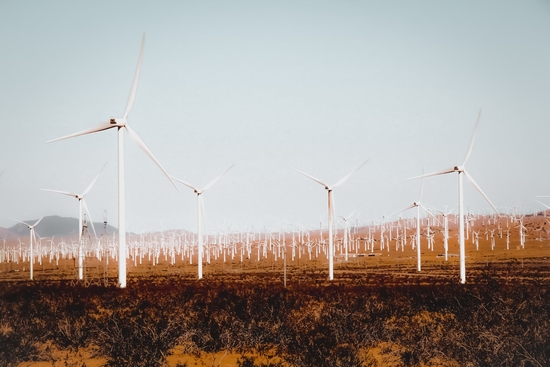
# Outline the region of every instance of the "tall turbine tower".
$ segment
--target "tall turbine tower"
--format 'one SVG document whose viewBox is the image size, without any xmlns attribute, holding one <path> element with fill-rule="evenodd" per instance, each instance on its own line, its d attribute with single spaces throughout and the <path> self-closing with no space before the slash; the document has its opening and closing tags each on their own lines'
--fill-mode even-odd
<svg viewBox="0 0 550 367">
<path fill-rule="evenodd" d="M 198 230 L 197 234 L 198 242 L 197 240 L 198 252 L 198 279 L 203 279 L 203 274 L 202 267 L 203 263 L 202 259 L 203 255 L 203 237 L 204 215 L 204 207 L 202 195 L 204 191 L 205 191 L 215 184 L 226 172 L 234 166 L 234 164 L 225 171 L 209 183 L 203 188 L 199 189 L 192 185 L 180 179 L 176 178 L 172 176 L 173 179 L 181 183 L 190 188 L 197 194 L 198 208 Z"/>
<path fill-rule="evenodd" d="M 142 140 L 128 123 L 128 116 L 132 108 L 136 94 L 143 54 L 144 49 L 145 35 L 143 35 L 141 47 L 137 66 L 130 94 L 123 117 L 121 118 L 112 118 L 108 121 L 94 127 L 87 129 L 59 138 L 48 141 L 48 143 L 111 129 L 116 128 L 118 132 L 118 220 L 119 232 L 118 255 L 118 287 L 122 288 L 126 288 L 126 241 L 125 218 L 125 193 L 124 170 L 124 155 L 123 130 L 126 130 L 134 142 L 149 156 L 168 178 L 176 188 L 179 191 L 169 175 Z"/>
<path fill-rule="evenodd" d="M 463 195 L 463 176 L 465 176 L 471 183 L 488 202 L 497 214 L 499 214 L 497 210 L 472 177 L 465 169 L 465 165 L 469 159 L 472 150 L 481 113 L 481 109 L 480 109 L 472 137 L 462 165 L 453 167 L 440 171 L 411 178 L 414 179 L 451 173 L 455 172 L 458 173 L 458 194 L 459 224 L 459 247 L 460 269 L 460 283 L 465 284 L 466 282 L 465 255 L 464 228 L 464 218 Z"/>
<path fill-rule="evenodd" d="M 314 181 L 322 185 L 327 190 L 328 198 L 328 215 L 329 257 L 329 280 L 334 280 L 334 252 L 333 237 L 334 215 L 334 208 L 333 189 L 339 186 L 349 179 L 350 176 L 368 162 L 367 160 L 357 168 L 345 176 L 332 186 L 327 184 L 320 180 L 312 176 L 293 168 L 296 171 L 304 175 Z"/>
</svg>

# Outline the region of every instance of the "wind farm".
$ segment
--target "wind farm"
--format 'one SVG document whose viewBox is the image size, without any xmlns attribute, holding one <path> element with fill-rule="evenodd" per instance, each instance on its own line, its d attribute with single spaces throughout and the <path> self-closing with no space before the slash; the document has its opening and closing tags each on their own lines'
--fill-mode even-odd
<svg viewBox="0 0 550 367">
<path fill-rule="evenodd" d="M 543 2 L 466 4 L 429 2 L 257 2 L 206 3 L 194 2 L 75 4 L 63 0 L 52 4 L 0 2 L 0 42 L 4 48 L 0 75 L 0 118 L 2 125 L 0 172 L 0 366 L 279 366 L 545 366 L 550 360 L 550 201 L 547 139 L 550 90 L 549 6 Z"/>
</svg>

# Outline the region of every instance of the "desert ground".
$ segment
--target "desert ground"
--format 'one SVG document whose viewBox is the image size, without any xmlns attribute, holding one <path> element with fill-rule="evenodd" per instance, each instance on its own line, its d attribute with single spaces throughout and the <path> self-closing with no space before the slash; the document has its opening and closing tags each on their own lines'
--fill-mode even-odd
<svg viewBox="0 0 550 367">
<path fill-rule="evenodd" d="M 409 237 L 405 245 L 402 239 L 415 234 L 414 221 L 398 221 L 370 227 L 350 228 L 349 240 L 355 243 L 348 248 L 347 262 L 343 244 L 344 230 L 335 233 L 334 281 L 328 281 L 328 264 L 320 236 L 326 241 L 327 232 L 309 231 L 306 245 L 304 233 L 290 232 L 272 234 L 270 247 L 266 236 L 248 237 L 247 243 L 235 242 L 234 252 L 228 247 L 224 257 L 217 244 L 209 242 L 210 262 L 204 261 L 204 279 L 197 280 L 197 253 L 193 254 L 191 263 L 183 250 L 176 255 L 166 247 L 158 253 L 158 258 L 145 251 L 131 250 L 127 261 L 128 289 L 117 289 L 117 260 L 103 256 L 100 260 L 93 251 L 86 252 L 84 279 L 77 280 L 76 258 L 69 256 L 56 260 L 46 256 L 34 264 L 34 281 L 29 281 L 29 261 L 5 261 L 0 264 L 1 304 L 7 312 L 30 292 L 63 294 L 73 301 L 81 295 L 94 304 L 95 318 L 109 320 L 122 309 L 130 309 L 140 305 L 129 306 L 118 298 L 132 294 L 153 309 L 163 308 L 161 320 L 165 322 L 178 312 L 186 312 L 176 306 L 163 306 L 163 295 L 168 300 L 180 297 L 180 292 L 192 294 L 182 304 L 202 294 L 213 311 L 203 318 L 232 323 L 231 317 L 220 318 L 214 308 L 227 301 L 225 290 L 236 299 L 283 295 L 295 305 L 288 308 L 294 324 L 317 325 L 327 312 L 332 318 L 340 304 L 347 304 L 339 298 L 349 294 L 350 299 L 382 299 L 391 291 L 399 301 L 379 301 L 399 313 L 387 318 L 379 330 L 390 330 L 398 324 L 405 329 L 420 325 L 429 334 L 437 333 L 434 350 L 438 349 L 444 337 L 434 323 L 441 317 L 441 324 L 452 323 L 445 331 L 452 334 L 459 329 L 465 339 L 469 331 L 454 323 L 463 311 L 425 307 L 404 318 L 402 311 L 411 307 L 402 295 L 419 294 L 424 298 L 436 297 L 431 302 L 447 302 L 450 292 L 465 292 L 466 299 L 489 297 L 507 312 L 519 311 L 534 293 L 545 299 L 550 283 L 550 243 L 549 238 L 550 222 L 542 215 L 518 219 L 483 217 L 471 220 L 466 247 L 467 285 L 459 285 L 458 229 L 455 221 L 449 220 L 447 261 L 445 255 L 443 224 L 423 219 L 421 229 L 421 271 L 417 271 L 417 255 Z M 286 341 L 273 340 L 251 344 L 234 342 L 230 334 L 215 334 L 224 343 L 213 347 L 196 336 L 200 327 L 189 328 L 194 334 L 177 334 L 173 342 L 166 342 L 163 353 L 142 365 L 191 366 L 284 366 L 317 365 L 314 352 L 305 363 Z M 416 365 L 490 365 L 503 355 L 504 341 L 491 356 L 453 352 L 415 354 L 415 340 L 403 339 L 399 337 L 357 340 L 358 350 L 343 342 L 347 354 L 336 362 L 321 365 L 391 366 Z M 122 365 L 131 359 L 110 355 L 80 330 L 82 342 L 73 344 L 65 339 L 75 338 L 77 331 L 63 324 L 74 316 L 65 309 L 51 327 L 53 336 L 33 342 L 34 353 L 2 362 L 0 366 L 85 366 Z M 499 363 L 503 365 L 547 365 L 544 342 L 519 359 L 517 349 Z M 8 347 L 15 327 L 4 317 L 2 322 L 0 344 Z M 158 319 L 135 321 L 127 314 L 119 317 L 130 320 L 143 328 L 158 324 Z M 102 297 L 114 297 L 126 306 L 103 305 Z M 544 315 L 536 315 L 534 310 L 546 301 L 541 301 L 528 310 L 531 323 Z M 296 314 L 305 308 L 317 315 L 310 320 Z M 128 243 L 143 243 L 147 237 L 142 235 L 132 238 Z M 306 342 L 298 332 L 295 343 Z M 433 234 L 433 247 L 428 249 L 428 239 Z M 306 304 L 300 304 L 302 295 L 309 297 Z M 518 330 L 501 332 L 512 337 Z M 19 242 L 10 241 L 6 246 L 17 246 Z M 487 359 L 476 364 L 472 361 L 482 357 Z M 483 314 L 483 304 L 474 310 Z M 320 333 L 333 335 L 330 328 Z M 488 335 L 486 330 L 479 334 L 482 339 Z M 306 344 L 323 343 L 309 340 Z M 520 228 L 525 236 L 522 242 Z M 474 232 L 478 235 L 477 245 Z"/>
<path fill-rule="evenodd" d="M 412 248 L 410 236 L 415 235 L 414 223 L 409 220 L 409 227 L 403 234 L 403 226 L 399 222 L 385 223 L 383 233 L 379 225 L 349 229 L 350 242 L 346 259 L 343 239 L 344 229 L 335 232 L 335 257 L 334 261 L 335 281 L 358 280 L 368 283 L 370 274 L 386 274 L 392 277 L 426 277 L 441 281 L 454 281 L 458 275 L 459 258 L 458 229 L 454 220 L 449 220 L 447 260 L 445 256 L 442 221 L 438 223 L 430 220 L 429 230 L 433 237 L 433 248 L 428 248 L 426 233 L 428 221 L 424 218 L 421 225 L 421 272 L 417 272 L 417 250 Z M 242 237 L 231 245 L 226 245 L 225 260 L 219 245 L 212 243 L 204 245 L 211 253 L 208 263 L 205 255 L 203 273 L 205 278 L 247 281 L 246 279 L 260 275 L 274 281 L 283 281 L 285 269 L 288 283 L 312 278 L 321 283 L 328 278 L 328 260 L 326 255 L 327 231 L 311 230 L 308 234 L 309 248 L 303 231 L 300 240 L 298 232 L 271 232 L 272 241 L 268 244 L 265 234 L 257 234 L 245 244 Z M 550 253 L 550 222 L 544 215 L 523 217 L 525 238 L 522 246 L 520 235 L 520 222 L 504 218 L 481 217 L 471 221 L 471 227 L 466 236 L 466 261 L 467 277 L 475 278 L 475 270 L 490 265 L 498 267 L 511 261 L 521 263 L 527 275 L 532 268 L 540 269 L 544 277 L 550 276 L 545 269 Z M 38 281 L 57 280 L 66 280 L 86 284 L 116 284 L 118 262 L 114 256 L 98 258 L 94 252 L 90 251 L 84 256 L 85 278 L 78 282 L 76 254 L 68 252 L 56 262 L 54 258 L 44 255 L 40 261 L 36 258 L 34 266 L 34 279 Z M 172 256 L 168 247 L 160 248 L 157 258 L 140 245 L 134 253 L 130 247 L 127 262 L 128 278 L 145 278 L 161 276 L 174 276 L 191 280 L 197 278 L 197 251 L 190 256 L 182 250 Z M 0 281 L 19 281 L 29 279 L 29 261 L 8 261 L 4 259 L 0 266 Z M 127 243 L 144 242 L 147 238 L 165 236 L 167 243 L 169 234 L 131 236 Z M 17 241 L 13 240 L 4 246 L 15 249 L 19 246 Z M 385 243 L 381 246 L 380 235 L 385 237 Z M 401 241 L 405 236 L 409 237 L 406 242 Z M 478 234 L 477 246 L 474 233 Z M 28 237 L 21 240 L 28 244 Z M 390 240 L 389 231 L 394 235 Z M 49 250 L 46 244 L 43 251 Z M 323 245 L 319 245 L 321 236 Z"/>
</svg>

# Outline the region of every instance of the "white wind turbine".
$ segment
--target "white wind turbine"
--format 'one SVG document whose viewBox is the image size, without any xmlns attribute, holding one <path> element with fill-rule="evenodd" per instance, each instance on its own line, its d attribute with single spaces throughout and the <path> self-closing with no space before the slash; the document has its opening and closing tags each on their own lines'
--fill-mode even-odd
<svg viewBox="0 0 550 367">
<path fill-rule="evenodd" d="M 417 271 L 421 271 L 421 249 L 420 247 L 421 243 L 420 212 L 420 208 L 421 208 L 437 220 L 435 217 L 420 201 L 422 197 L 423 189 L 423 182 L 421 182 L 421 186 L 419 200 L 414 202 L 406 208 L 398 212 L 391 215 L 391 217 L 406 211 L 413 208 L 416 208 L 416 216 L 417 220 L 416 227 L 416 238 L 417 260 Z"/>
<path fill-rule="evenodd" d="M 442 211 L 434 208 L 435 210 L 443 216 L 444 222 L 444 230 L 443 234 L 444 244 L 444 253 L 445 261 L 448 261 L 448 242 L 449 236 L 448 219 L 448 215 L 452 212 L 450 211 Z"/>
<path fill-rule="evenodd" d="M 23 224 L 27 226 L 30 231 L 29 248 L 30 254 L 29 258 L 30 280 L 33 280 L 33 241 L 35 238 L 35 229 L 34 231 L 35 226 L 37 226 L 44 217 L 45 216 L 43 216 L 32 225 L 28 224 L 28 223 L 11 218 L 11 219 L 15 221 Z"/>
<path fill-rule="evenodd" d="M 458 189 L 459 229 L 459 247 L 460 251 L 459 255 L 460 261 L 460 283 L 465 284 L 466 282 L 465 253 L 464 230 L 464 219 L 463 196 L 463 178 L 464 174 L 471 183 L 488 202 L 498 215 L 498 211 L 497 210 L 472 177 L 465 169 L 465 165 L 469 159 L 472 150 L 481 113 L 481 109 L 480 109 L 472 137 L 462 165 L 449 168 L 444 170 L 423 175 L 411 178 L 409 179 L 414 179 L 451 173 L 455 172 L 458 173 Z"/>
<path fill-rule="evenodd" d="M 328 196 L 328 215 L 329 257 L 329 280 L 334 280 L 334 255 L 333 236 L 334 214 L 334 208 L 333 189 L 341 185 L 348 180 L 350 176 L 368 162 L 368 159 L 365 162 L 345 176 L 333 185 L 329 185 L 318 179 L 294 168 L 293 169 L 298 172 L 304 175 L 314 181 L 322 185 L 327 190 Z"/>
<path fill-rule="evenodd" d="M 343 243 L 345 250 L 345 260 L 347 263 L 348 259 L 348 250 L 349 244 L 348 237 L 350 236 L 349 231 L 349 220 L 355 213 L 359 207 L 360 206 L 358 206 L 346 217 L 338 215 L 344 222 L 345 226 L 344 229 L 344 245 Z"/>
<path fill-rule="evenodd" d="M 56 193 L 73 197 L 77 199 L 79 204 L 79 225 L 78 229 L 79 241 L 78 266 L 78 279 L 83 280 L 83 270 L 82 237 L 83 225 L 82 223 L 83 207 L 86 212 L 91 223 L 95 238 L 97 236 L 93 222 L 93 221 L 86 203 L 84 197 L 91 189 L 94 185 L 98 178 L 101 172 L 101 171 L 88 186 L 82 194 L 78 194 L 62 191 L 47 189 L 40 189 L 42 190 Z M 102 169 L 103 170 L 106 164 L 105 164 Z"/>
<path fill-rule="evenodd" d="M 234 164 L 228 168 L 228 169 L 218 176 L 205 186 L 201 189 L 199 189 L 187 182 L 172 176 L 173 179 L 181 183 L 190 188 L 197 194 L 198 206 L 198 230 L 197 234 L 198 258 L 198 279 L 203 279 L 203 273 L 202 269 L 203 263 L 202 259 L 203 255 L 203 238 L 204 216 L 204 207 L 202 195 L 204 191 L 205 191 L 215 184 L 226 172 L 234 166 Z"/>
<path fill-rule="evenodd" d="M 143 54 L 145 38 L 143 34 L 141 47 L 137 66 L 130 94 L 123 117 L 119 118 L 112 118 L 108 121 L 94 127 L 87 129 L 59 138 L 47 142 L 52 142 L 111 129 L 116 128 L 118 132 L 118 218 L 119 233 L 118 254 L 118 285 L 121 289 L 126 287 L 126 241 L 125 218 L 125 192 L 124 169 L 124 155 L 123 130 L 125 129 L 136 144 L 149 156 L 168 178 L 177 189 L 177 187 L 168 174 L 143 141 L 131 127 L 128 123 L 128 116 L 132 108 L 136 94 Z"/>
</svg>

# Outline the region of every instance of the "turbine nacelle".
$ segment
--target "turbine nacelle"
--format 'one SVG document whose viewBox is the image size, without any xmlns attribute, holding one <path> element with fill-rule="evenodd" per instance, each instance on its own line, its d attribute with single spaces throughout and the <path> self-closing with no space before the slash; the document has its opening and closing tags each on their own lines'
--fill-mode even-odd
<svg viewBox="0 0 550 367">
<path fill-rule="evenodd" d="M 125 127 L 127 123 L 127 119 L 125 118 L 110 118 L 109 123 L 111 125 L 121 127 Z"/>
<path fill-rule="evenodd" d="M 465 167 L 463 166 L 454 166 L 454 170 L 455 172 L 459 172 L 460 173 L 465 171 Z"/>
</svg>

